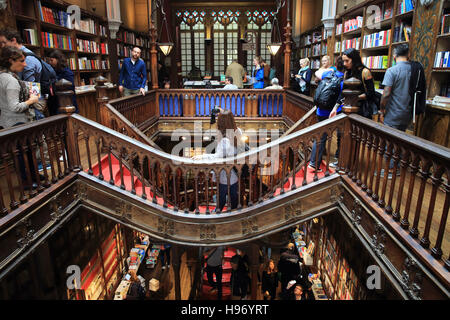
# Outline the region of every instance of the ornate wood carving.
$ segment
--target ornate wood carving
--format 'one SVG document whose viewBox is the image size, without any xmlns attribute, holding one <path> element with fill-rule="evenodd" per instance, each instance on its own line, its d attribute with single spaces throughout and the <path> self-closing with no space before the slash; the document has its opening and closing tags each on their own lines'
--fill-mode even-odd
<svg viewBox="0 0 450 320">
<path fill-rule="evenodd" d="M 354 205 L 354 206 L 351 212 L 351 217 L 353 225 L 357 226 L 358 225 L 360 224 L 361 220 L 361 214 L 363 209 L 360 201 L 356 199 L 355 198 Z"/>
<path fill-rule="evenodd" d="M 212 224 L 207 224 L 205 225 L 201 225 L 200 228 L 200 240 L 207 241 L 212 240 L 216 240 L 216 226 Z"/>
<path fill-rule="evenodd" d="M 158 220 L 158 226 L 157 228 L 158 232 L 163 234 L 167 236 L 173 236 L 174 234 L 174 222 L 171 220 L 165 218 L 159 217 Z"/>
<path fill-rule="evenodd" d="M 35 233 L 36 233 L 29 218 L 25 218 L 27 219 L 23 219 L 17 227 L 16 231 L 18 240 L 17 241 L 17 246 L 21 249 L 28 247 L 30 245 L 34 238 Z"/>
<path fill-rule="evenodd" d="M 386 233 L 384 228 L 382 224 L 378 223 L 376 223 L 375 229 L 375 233 L 372 237 L 372 242 L 371 244 L 376 254 L 379 256 L 383 255 L 385 251 Z"/>
<path fill-rule="evenodd" d="M 290 221 L 288 220 L 294 219 L 302 214 L 302 200 L 298 200 L 285 206 L 284 209 L 284 216 L 286 221 Z"/>
<path fill-rule="evenodd" d="M 258 231 L 258 228 L 257 219 L 254 217 L 251 218 L 247 218 L 241 221 L 242 229 L 242 234 L 245 236 L 250 235 Z"/>
<path fill-rule="evenodd" d="M 402 272 L 402 284 L 401 282 L 402 287 L 411 299 L 417 300 L 421 299 L 422 291 L 422 287 L 423 275 L 420 269 L 417 264 L 417 261 L 410 257 L 407 257 L 404 262 L 404 269 Z"/>
</svg>

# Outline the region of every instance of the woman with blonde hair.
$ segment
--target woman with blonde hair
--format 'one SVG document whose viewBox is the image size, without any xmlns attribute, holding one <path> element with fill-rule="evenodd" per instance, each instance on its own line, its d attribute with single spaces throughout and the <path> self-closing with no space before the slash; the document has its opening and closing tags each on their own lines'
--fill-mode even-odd
<svg viewBox="0 0 450 320">
<path fill-rule="evenodd" d="M 253 61 L 255 66 L 255 69 L 253 75 L 254 79 L 253 88 L 256 89 L 263 89 L 264 87 L 264 71 L 263 60 L 260 56 L 256 56 Z"/>
<path fill-rule="evenodd" d="M 298 73 L 295 77 L 299 84 L 300 88 L 300 93 L 304 94 L 305 95 L 309 95 L 310 93 L 310 85 L 312 74 L 312 72 L 309 66 L 310 62 L 308 58 L 303 58 L 305 59 L 300 59 L 300 66 L 301 68 Z"/>
<path fill-rule="evenodd" d="M 331 60 L 330 56 L 326 55 L 322 57 L 321 62 L 321 67 L 315 72 L 316 82 L 318 82 L 322 79 L 322 75 L 326 72 L 332 70 L 336 71 L 336 68 L 331 64 Z"/>
</svg>

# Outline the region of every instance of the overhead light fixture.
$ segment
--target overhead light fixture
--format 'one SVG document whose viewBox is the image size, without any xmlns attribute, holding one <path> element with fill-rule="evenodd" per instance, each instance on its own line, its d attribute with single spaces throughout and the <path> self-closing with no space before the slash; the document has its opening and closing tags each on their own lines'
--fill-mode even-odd
<svg viewBox="0 0 450 320">
<path fill-rule="evenodd" d="M 161 9 L 161 13 L 163 17 L 163 20 L 161 24 L 161 31 L 159 34 L 160 38 L 162 36 L 162 32 L 165 25 L 166 29 L 168 42 L 158 42 L 158 46 L 162 52 L 165 56 L 168 56 L 172 50 L 174 46 L 174 44 L 171 40 L 170 34 L 168 28 L 166 16 L 163 5 L 165 0 L 161 0 L 161 6 L 160 4 Z"/>
<path fill-rule="evenodd" d="M 275 56 L 281 47 L 282 46 L 282 42 L 279 27 L 277 16 L 280 9 L 281 8 L 285 5 L 285 0 L 277 0 L 277 10 L 274 16 L 272 24 L 271 33 L 271 39 L 273 39 L 270 43 L 266 44 L 269 51 L 272 56 Z M 275 34 L 272 38 L 273 33 L 275 28 Z"/>
<path fill-rule="evenodd" d="M 152 10 L 151 15 L 152 16 L 155 11 L 159 8 L 161 9 L 161 14 L 163 18 L 161 25 L 161 30 L 157 33 L 158 37 L 158 39 L 161 39 L 164 26 L 166 28 L 167 40 L 166 42 L 155 41 L 158 47 L 165 56 L 168 56 L 171 52 L 174 46 L 174 43 L 172 42 L 168 28 L 166 14 L 164 10 L 164 0 L 156 0 L 155 3 L 155 9 Z"/>
</svg>

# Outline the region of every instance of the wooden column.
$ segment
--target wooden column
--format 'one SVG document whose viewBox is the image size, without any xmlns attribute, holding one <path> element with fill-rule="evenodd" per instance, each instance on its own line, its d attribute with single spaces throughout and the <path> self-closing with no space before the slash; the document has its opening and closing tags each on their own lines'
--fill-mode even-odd
<svg viewBox="0 0 450 320">
<path fill-rule="evenodd" d="M 358 104 L 358 96 L 362 93 L 357 89 L 361 85 L 361 81 L 353 77 L 344 81 L 344 89 L 342 92 L 344 99 L 343 107 L 342 108 L 344 113 L 349 114 L 354 113 L 358 113 L 359 109 Z M 352 150 L 353 146 L 353 142 L 351 134 L 351 124 L 348 120 L 345 125 L 344 131 L 342 139 L 342 150 L 340 153 L 339 165 L 339 169 L 347 174 L 349 173 L 352 166 L 352 156 L 355 156 Z"/>
<path fill-rule="evenodd" d="M 256 300 L 257 298 L 258 286 L 258 282 L 259 260 L 259 246 L 253 243 L 248 246 L 248 249 L 249 265 L 251 276 L 251 300 Z"/>
<path fill-rule="evenodd" d="M 181 300 L 181 295 L 180 274 L 180 268 L 181 262 L 182 248 L 179 246 L 172 246 L 172 254 L 171 261 L 172 263 L 175 280 L 175 300 Z"/>
<path fill-rule="evenodd" d="M 96 98 L 97 102 L 96 115 L 97 120 L 95 120 L 105 126 L 110 127 L 106 110 L 106 105 L 109 101 L 109 99 L 107 90 L 108 88 L 104 85 L 108 81 L 105 77 L 100 76 L 95 79 L 96 84 L 95 88 L 96 90 Z"/>
<path fill-rule="evenodd" d="M 291 21 L 290 16 L 290 0 L 287 0 L 287 7 L 288 5 L 287 14 L 287 24 L 285 28 L 286 32 L 285 35 L 284 68 L 283 88 L 288 90 L 290 83 L 290 67 L 291 45 L 291 38 L 292 32 L 291 34 L 292 29 L 290 21 Z"/>
<path fill-rule="evenodd" d="M 58 112 L 61 114 L 65 114 L 69 115 L 73 114 L 76 110 L 75 106 L 73 106 L 73 97 L 75 92 L 71 90 L 72 86 L 72 83 L 64 79 L 62 79 L 55 83 L 56 89 L 56 94 L 58 101 L 59 107 Z M 77 149 L 75 148 L 76 144 L 77 134 L 74 130 L 72 121 L 69 119 L 67 124 L 66 135 L 66 144 L 69 167 L 69 171 L 79 172 L 81 167 L 78 161 L 79 158 Z"/>
<path fill-rule="evenodd" d="M 150 46 L 150 60 L 151 64 L 150 68 L 151 74 L 152 89 L 158 89 L 158 85 L 157 54 L 157 31 L 154 25 L 154 21 L 150 21 L 150 37 L 151 41 Z"/>
</svg>

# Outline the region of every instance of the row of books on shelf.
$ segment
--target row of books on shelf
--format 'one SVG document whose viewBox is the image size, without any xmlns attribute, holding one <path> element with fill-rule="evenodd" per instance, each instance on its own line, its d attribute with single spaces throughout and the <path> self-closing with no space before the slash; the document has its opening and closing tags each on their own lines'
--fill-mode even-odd
<svg viewBox="0 0 450 320">
<path fill-rule="evenodd" d="M 442 52 L 437 52 L 435 57 L 434 68 L 450 68 L 450 51 L 440 51 Z"/>
<path fill-rule="evenodd" d="M 338 35 L 342 34 L 342 23 L 338 24 L 336 26 L 336 35 Z"/>
<path fill-rule="evenodd" d="M 312 48 L 312 54 L 313 56 L 317 56 L 320 55 L 321 51 L 321 47 L 320 44 L 315 44 L 317 45 L 313 45 Z"/>
<path fill-rule="evenodd" d="M 120 41 L 132 44 L 138 46 L 148 46 L 148 40 L 140 36 L 136 36 L 136 34 L 132 32 L 125 31 L 121 31 L 123 32 L 119 33 L 118 38 Z"/>
<path fill-rule="evenodd" d="M 71 29 L 73 28 L 80 31 L 88 33 L 95 34 L 99 33 L 99 35 L 106 36 L 106 26 L 100 26 L 99 31 L 101 32 L 98 32 L 98 23 L 94 20 L 90 18 L 79 20 L 75 19 L 73 24 L 73 20 L 69 14 L 65 11 L 54 8 L 44 7 L 39 0 L 38 2 L 38 9 L 41 21 L 61 26 L 67 28 Z"/>
<path fill-rule="evenodd" d="M 52 48 L 56 48 L 66 50 L 73 50 L 72 41 L 70 36 L 63 35 L 46 32 L 41 32 L 41 36 L 42 44 L 45 47 Z"/>
<path fill-rule="evenodd" d="M 363 23 L 363 18 L 362 16 L 358 16 L 354 18 L 346 21 L 344 23 L 344 33 L 347 32 L 361 28 Z"/>
<path fill-rule="evenodd" d="M 400 25 L 395 26 L 394 29 L 393 42 L 410 41 L 411 33 L 411 28 L 412 28 L 410 24 L 406 24 L 402 22 Z"/>
<path fill-rule="evenodd" d="M 340 53 L 341 51 L 341 43 L 340 41 L 336 41 L 335 44 L 335 53 Z"/>
<path fill-rule="evenodd" d="M 382 30 L 384 31 L 377 32 L 369 35 L 365 35 L 364 38 L 363 44 L 363 48 L 369 48 L 389 45 L 391 38 L 391 30 Z"/>
<path fill-rule="evenodd" d="M 107 60 L 102 60 L 88 59 L 87 57 L 83 57 L 78 59 L 79 70 L 102 70 L 109 69 L 109 61 Z"/>
<path fill-rule="evenodd" d="M 387 55 L 382 55 L 384 56 L 375 56 L 363 57 L 362 60 L 364 65 L 371 69 L 387 69 L 388 67 L 389 60 Z"/>
<path fill-rule="evenodd" d="M 320 59 L 313 59 L 312 61 L 311 59 L 311 64 L 310 68 L 313 69 L 319 69 L 320 67 Z"/>
<path fill-rule="evenodd" d="M 40 1 L 38 1 L 38 9 L 40 16 L 40 20 L 44 22 L 53 24 L 61 26 L 67 28 L 72 28 L 72 22 L 70 18 L 70 16 L 66 11 L 55 9 L 50 8 L 43 6 L 42 6 Z"/>
<path fill-rule="evenodd" d="M 312 35 L 312 39 L 313 43 L 320 42 L 322 39 L 322 33 L 319 31 L 314 31 Z"/>
<path fill-rule="evenodd" d="M 327 44 L 323 44 L 321 47 L 321 55 L 326 55 L 328 51 Z"/>
<path fill-rule="evenodd" d="M 34 29 L 23 29 L 22 32 L 22 37 L 26 44 L 30 44 L 32 45 L 39 46 L 39 41 L 37 33 L 38 32 Z"/>
<path fill-rule="evenodd" d="M 403 0 L 398 3 L 398 14 L 402 14 L 410 11 L 414 9 L 416 5 L 415 0 Z"/>
<path fill-rule="evenodd" d="M 77 50 L 81 52 L 98 53 L 100 53 L 100 44 L 94 41 L 85 40 L 81 39 L 76 39 L 77 43 Z"/>
<path fill-rule="evenodd" d="M 374 17 L 373 23 L 377 23 L 382 21 L 385 20 L 389 19 L 393 17 L 393 1 L 389 1 L 385 3 L 382 3 L 380 9 L 380 10 L 375 12 L 373 19 Z"/>
<path fill-rule="evenodd" d="M 302 48 L 300 54 L 301 52 L 301 57 L 307 57 L 311 55 L 311 48 L 309 47 L 305 47 L 307 48 Z"/>
<path fill-rule="evenodd" d="M 444 14 L 442 17 L 440 34 L 449 34 L 450 32 L 450 14 Z"/>
<path fill-rule="evenodd" d="M 361 38 L 359 37 L 355 38 L 354 38 L 347 40 L 343 41 L 343 51 L 344 51 L 349 48 L 354 48 L 358 50 L 359 50 L 360 46 L 360 42 Z"/>
</svg>

